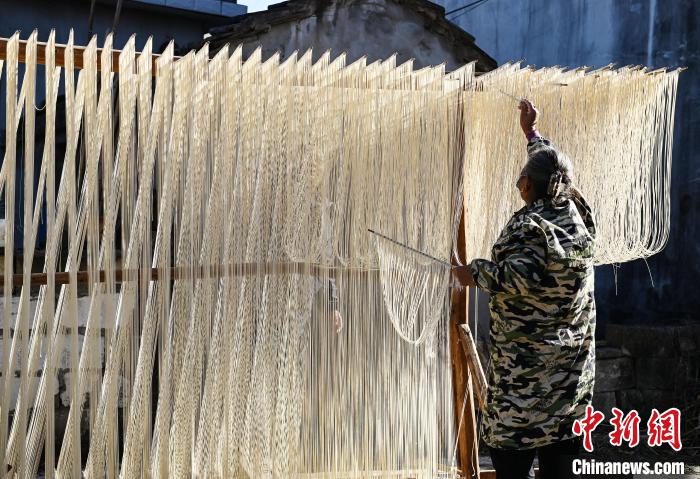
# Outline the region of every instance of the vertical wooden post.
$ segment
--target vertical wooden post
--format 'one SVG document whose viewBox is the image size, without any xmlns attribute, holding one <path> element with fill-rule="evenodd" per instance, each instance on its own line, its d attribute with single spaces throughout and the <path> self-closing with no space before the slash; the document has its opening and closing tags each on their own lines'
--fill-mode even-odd
<svg viewBox="0 0 700 479">
<path fill-rule="evenodd" d="M 473 391 L 470 379 L 470 369 L 460 341 L 459 325 L 468 323 L 468 288 L 460 289 L 453 288 L 451 294 L 451 307 L 449 325 L 449 336 L 452 371 L 456 428 L 458 436 L 457 441 L 457 451 L 458 461 L 462 476 L 469 479 L 480 479 L 478 445 L 478 434 L 477 430 Z M 461 107 L 456 110 L 457 120 L 457 140 L 455 145 L 457 158 L 463 160 L 465 153 L 465 135 L 463 117 L 464 111 Z M 456 247 L 455 249 L 458 256 L 462 261 L 466 260 L 465 215 L 465 210 L 462 206 Z M 452 263 L 455 264 L 457 258 L 452 258 Z M 463 104 L 460 97 L 458 105 Z M 458 167 L 463 168 L 461 160 Z M 457 192 L 453 192 L 456 196 L 461 197 Z M 454 205 L 459 207 L 464 205 Z"/>
<path fill-rule="evenodd" d="M 467 360 L 459 340 L 459 325 L 467 322 L 468 294 L 468 288 L 459 290 L 455 288 L 451 294 L 451 308 L 449 326 L 455 413 L 458 432 L 458 458 L 463 477 L 470 479 L 479 479 L 479 472 L 478 437 L 476 423 L 473 392 Z M 464 212 L 460 221 L 457 250 L 460 257 L 465 258 Z"/>
</svg>

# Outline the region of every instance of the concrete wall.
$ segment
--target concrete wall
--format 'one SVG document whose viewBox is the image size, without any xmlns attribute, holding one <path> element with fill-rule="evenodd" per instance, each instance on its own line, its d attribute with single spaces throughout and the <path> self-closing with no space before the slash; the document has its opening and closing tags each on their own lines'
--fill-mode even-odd
<svg viewBox="0 0 700 479">
<path fill-rule="evenodd" d="M 641 64 L 653 67 L 687 66 L 689 70 L 680 76 L 676 115 L 673 158 L 671 235 L 665 251 L 647 260 L 623 264 L 617 273 L 617 288 L 612 266 L 599 267 L 597 271 L 597 298 L 599 306 L 599 321 L 602 327 L 609 321 L 641 323 L 667 323 L 700 319 L 700 239 L 700 109 L 700 2 L 692 0 L 548 0 L 490 0 L 472 9 L 447 16 L 476 37 L 480 46 L 500 63 L 510 60 L 519 60 L 539 66 L 562 65 L 575 67 L 580 65 L 601 66 L 608 64 Z M 467 3 L 463 0 L 440 0 L 448 12 Z"/>
</svg>

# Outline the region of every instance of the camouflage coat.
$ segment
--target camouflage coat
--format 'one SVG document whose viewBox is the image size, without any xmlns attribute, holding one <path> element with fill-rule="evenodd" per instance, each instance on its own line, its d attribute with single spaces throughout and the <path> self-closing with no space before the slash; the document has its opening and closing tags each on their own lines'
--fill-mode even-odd
<svg viewBox="0 0 700 479">
<path fill-rule="evenodd" d="M 583 198 L 577 195 L 537 201 L 515 213 L 493 246 L 491 261 L 478 259 L 472 262 L 471 269 L 478 287 L 489 293 L 491 310 L 489 384 L 487 405 L 483 420 L 485 441 L 492 447 L 503 449 L 530 449 L 573 438 L 572 427 L 574 420 L 583 417 L 586 405 L 592 400 L 595 361 L 594 344 L 595 316 L 593 258 L 595 227 L 591 211 Z M 529 149 L 546 140 L 537 138 L 529 143 Z"/>
</svg>

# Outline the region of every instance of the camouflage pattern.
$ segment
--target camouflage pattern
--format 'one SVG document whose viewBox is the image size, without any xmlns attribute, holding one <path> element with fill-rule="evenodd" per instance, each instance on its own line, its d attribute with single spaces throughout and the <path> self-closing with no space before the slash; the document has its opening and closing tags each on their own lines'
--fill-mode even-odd
<svg viewBox="0 0 700 479">
<path fill-rule="evenodd" d="M 478 286 L 490 294 L 491 309 L 489 384 L 486 409 L 483 420 L 485 441 L 492 447 L 500 449 L 530 449 L 573 438 L 572 423 L 584 415 L 586 405 L 590 404 L 593 391 L 595 359 L 594 344 L 595 318 L 593 252 L 595 236 L 595 225 L 590 208 L 579 193 L 571 195 L 539 200 L 515 213 L 493 246 L 491 261 L 479 259 L 472 262 L 471 270 Z M 535 149 L 541 141 L 548 145 L 547 140 L 536 138 L 527 147 Z"/>
</svg>

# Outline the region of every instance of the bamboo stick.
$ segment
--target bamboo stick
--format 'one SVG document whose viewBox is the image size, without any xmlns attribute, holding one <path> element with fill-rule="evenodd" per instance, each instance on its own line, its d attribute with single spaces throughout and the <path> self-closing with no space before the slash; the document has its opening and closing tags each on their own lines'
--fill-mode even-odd
<svg viewBox="0 0 700 479">
<path fill-rule="evenodd" d="M 464 350 L 471 376 L 474 380 L 474 385 L 475 393 L 481 410 L 483 411 L 485 407 L 485 398 L 487 387 L 487 383 L 484 371 L 479 358 L 475 343 L 468 324 L 464 323 L 459 325 L 460 341 Z"/>
</svg>

